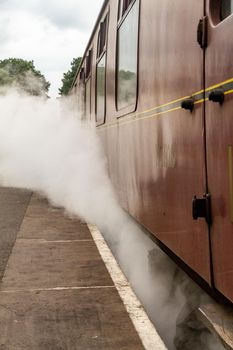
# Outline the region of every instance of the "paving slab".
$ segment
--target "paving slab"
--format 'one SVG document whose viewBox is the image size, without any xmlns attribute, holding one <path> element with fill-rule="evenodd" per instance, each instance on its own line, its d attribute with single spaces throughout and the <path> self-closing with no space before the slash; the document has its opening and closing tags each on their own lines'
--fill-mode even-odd
<svg viewBox="0 0 233 350">
<path fill-rule="evenodd" d="M 49 288 L 63 287 L 96 286 L 106 286 L 113 285 L 111 278 L 106 272 L 106 268 L 99 254 L 93 241 L 63 241 L 57 242 L 38 240 L 18 239 L 15 244 L 11 257 L 9 258 L 7 272 L 2 280 L 2 289 Z"/>
<path fill-rule="evenodd" d="M 20 230 L 18 236 L 20 238 L 38 239 L 55 240 L 91 239 L 91 235 L 88 229 L 86 224 L 76 218 L 71 218 L 66 215 L 65 211 L 61 208 L 55 208 L 51 206 L 45 198 L 39 196 L 34 194 L 31 199 L 30 204 L 28 208 L 25 217 L 27 218 L 23 222 Z"/>
<path fill-rule="evenodd" d="M 103 288 L 99 289 L 91 289 L 60 291 L 25 292 L 17 293 L 6 293 L 0 292 L 1 303 L 0 304 L 0 349 L 34 350 L 59 350 L 63 349 L 72 350 L 98 350 L 102 349 L 111 350 L 142 350 L 143 348 L 135 330 L 127 315 L 116 291 L 114 288 L 108 289 Z"/>
</svg>

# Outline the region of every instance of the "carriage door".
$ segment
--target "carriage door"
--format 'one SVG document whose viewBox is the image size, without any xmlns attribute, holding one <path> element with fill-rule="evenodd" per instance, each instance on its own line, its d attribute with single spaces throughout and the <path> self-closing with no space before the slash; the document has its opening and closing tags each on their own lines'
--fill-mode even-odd
<svg viewBox="0 0 233 350">
<path fill-rule="evenodd" d="M 206 51 L 206 132 L 207 158 L 207 164 L 209 191 L 211 195 L 212 215 L 211 240 L 213 259 L 214 280 L 216 289 L 233 301 L 233 42 L 232 38 L 233 32 L 233 0 L 207 0 L 208 29 L 208 45 Z"/>
<path fill-rule="evenodd" d="M 165 245 L 209 284 L 211 284 L 209 245 L 209 230 L 205 219 L 193 220 L 192 211 L 192 200 L 194 206 L 199 207 L 198 203 L 205 203 L 206 184 L 204 116 L 204 51 L 197 43 L 197 32 L 201 47 L 205 46 L 205 40 L 201 41 L 201 31 L 204 21 L 204 1 L 169 0 L 157 1 L 141 1 L 140 53 L 147 53 L 140 56 L 139 65 L 142 70 L 139 77 L 139 109 L 144 102 L 148 106 L 160 106 L 152 112 L 155 117 L 141 120 L 140 124 L 131 129 L 131 133 L 138 132 L 138 140 L 143 140 L 141 144 L 136 144 L 134 157 L 137 171 L 137 177 L 134 187 L 138 186 L 138 192 L 142 198 L 138 212 L 138 219 L 148 229 L 155 234 L 156 238 Z M 128 172 L 124 169 L 124 173 L 129 173 L 132 166 L 129 161 Z M 135 204 L 132 199 L 131 211 L 133 212 Z M 194 211 L 195 219 L 198 210 Z"/>
</svg>

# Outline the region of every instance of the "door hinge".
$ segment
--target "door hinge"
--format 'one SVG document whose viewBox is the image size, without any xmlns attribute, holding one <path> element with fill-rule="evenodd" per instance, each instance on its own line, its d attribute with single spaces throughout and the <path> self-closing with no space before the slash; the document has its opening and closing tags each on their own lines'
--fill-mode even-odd
<svg viewBox="0 0 233 350">
<path fill-rule="evenodd" d="M 207 47 L 207 20 L 208 20 L 207 16 L 205 16 L 201 18 L 198 24 L 197 31 L 197 42 L 199 43 L 200 47 L 204 49 L 205 48 Z"/>
<path fill-rule="evenodd" d="M 202 198 L 197 198 L 195 195 L 192 201 L 192 215 L 194 220 L 196 220 L 199 218 L 205 218 L 206 221 L 209 226 L 211 223 L 211 199 L 210 194 L 204 194 Z"/>
</svg>

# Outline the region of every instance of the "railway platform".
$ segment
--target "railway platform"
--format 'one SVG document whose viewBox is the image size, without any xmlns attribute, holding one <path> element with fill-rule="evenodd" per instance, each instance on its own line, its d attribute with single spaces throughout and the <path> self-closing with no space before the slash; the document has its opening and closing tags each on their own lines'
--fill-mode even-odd
<svg viewBox="0 0 233 350">
<path fill-rule="evenodd" d="M 65 215 L 63 209 L 50 206 L 47 200 L 31 192 L 9 188 L 0 188 L 0 275 L 1 279 L 0 292 L 0 350 L 38 350 L 76 350 L 99 349 L 118 350 L 165 349 L 164 345 L 146 315 L 142 307 L 113 258 L 100 233 L 94 228 L 89 229 L 87 225 L 76 218 L 70 218 Z M 102 247 L 102 252 L 96 247 Z"/>
</svg>

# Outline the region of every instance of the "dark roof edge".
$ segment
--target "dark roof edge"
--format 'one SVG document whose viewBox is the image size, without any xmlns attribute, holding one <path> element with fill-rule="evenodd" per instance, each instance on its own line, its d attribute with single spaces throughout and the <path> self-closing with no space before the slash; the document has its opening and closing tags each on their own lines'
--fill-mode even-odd
<svg viewBox="0 0 233 350">
<path fill-rule="evenodd" d="M 78 69 L 73 80 L 70 90 L 72 89 L 76 80 L 78 74 L 82 66 L 85 56 L 87 52 L 87 50 L 93 38 L 101 18 L 104 11 L 106 7 L 109 0 L 104 0 L 104 2 L 102 6 L 99 14 L 96 21 L 93 29 L 89 40 L 83 55 L 82 58 L 82 60 Z"/>
</svg>

